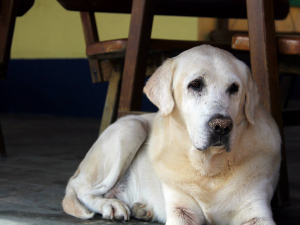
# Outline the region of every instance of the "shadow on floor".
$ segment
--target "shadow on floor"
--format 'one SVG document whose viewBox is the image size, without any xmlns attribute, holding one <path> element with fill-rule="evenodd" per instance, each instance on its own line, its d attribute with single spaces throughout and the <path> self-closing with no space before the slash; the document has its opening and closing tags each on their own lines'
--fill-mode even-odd
<svg viewBox="0 0 300 225">
<path fill-rule="evenodd" d="M 34 115 L 10 115 L 4 114 L 0 115 L 8 156 L 9 157 L 0 159 L 0 224 L 7 225 L 12 225 L 19 224 L 26 225 L 33 224 L 42 225 L 55 224 L 107 224 L 124 223 L 126 222 L 110 222 L 101 220 L 99 217 L 87 221 L 74 218 L 65 214 L 62 210 L 61 203 L 67 182 L 97 137 L 100 121 L 96 119 L 82 118 L 59 117 Z M 299 174 L 300 168 L 300 138 L 299 140 L 300 127 L 289 127 L 285 129 L 291 197 L 291 206 L 282 208 L 273 208 L 274 217 L 278 225 L 294 225 L 299 224 L 300 214 L 300 178 Z M 127 225 L 134 224 L 159 224 L 157 223 L 151 223 L 132 221 L 126 223 Z"/>
</svg>

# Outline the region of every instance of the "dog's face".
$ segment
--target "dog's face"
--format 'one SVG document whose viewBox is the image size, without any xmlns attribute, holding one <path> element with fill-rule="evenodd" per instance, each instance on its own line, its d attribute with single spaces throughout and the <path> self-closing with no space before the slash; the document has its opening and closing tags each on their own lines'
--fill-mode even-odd
<svg viewBox="0 0 300 225">
<path fill-rule="evenodd" d="M 254 123 L 253 114 L 254 109 L 258 101 L 258 97 L 255 84 L 253 82 L 249 70 L 246 65 L 227 52 L 207 45 L 202 46 L 191 49 L 174 58 L 167 60 L 155 73 L 149 80 L 144 90 L 148 97 L 160 110 L 162 116 L 172 116 L 185 126 L 189 134 L 191 141 L 195 148 L 202 151 L 211 147 L 224 148 L 229 151 L 234 140 L 237 126 L 240 122 L 246 119 L 251 123 Z"/>
</svg>

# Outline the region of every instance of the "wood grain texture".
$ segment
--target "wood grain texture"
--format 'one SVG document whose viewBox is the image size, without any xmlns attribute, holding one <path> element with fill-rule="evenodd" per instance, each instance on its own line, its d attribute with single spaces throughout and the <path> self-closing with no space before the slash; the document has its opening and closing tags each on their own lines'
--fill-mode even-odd
<svg viewBox="0 0 300 225">
<path fill-rule="evenodd" d="M 116 40 L 112 40 L 108 41 L 98 42 L 87 45 L 86 51 L 86 55 L 90 56 L 98 54 L 102 54 L 116 52 L 122 52 L 126 50 L 127 44 L 127 39 L 118 39 Z"/>
<path fill-rule="evenodd" d="M 277 40 L 277 44 L 279 53 L 287 55 L 299 55 L 300 53 L 300 34 L 299 37 L 278 37 Z"/>
<path fill-rule="evenodd" d="M 86 46 L 88 46 L 94 43 L 99 42 L 99 39 L 97 27 L 94 13 L 92 12 L 80 12 L 81 20 L 82 23 L 85 40 Z M 89 63 L 92 81 L 93 83 L 102 82 L 103 80 L 102 74 L 101 71 L 100 61 L 97 59 L 89 59 Z"/>
<path fill-rule="evenodd" d="M 119 110 L 125 111 L 136 110 L 140 110 L 142 97 L 142 90 L 144 85 L 147 62 L 147 58 L 150 39 L 154 14 L 153 13 L 154 5 L 155 1 L 151 0 L 134 0 L 133 2 L 130 26 L 127 48 L 126 52 L 125 63 L 122 82 L 121 89 L 120 101 L 119 106 Z"/>
<path fill-rule="evenodd" d="M 260 94 L 260 101 L 272 115 L 280 129 L 282 140 L 282 146 L 281 150 L 282 160 L 280 172 L 280 177 L 275 197 L 279 205 L 289 205 L 289 189 L 285 150 L 284 141 L 283 128 L 282 113 L 280 99 L 280 93 L 277 62 L 277 56 L 274 21 L 273 8 L 273 0 L 247 0 L 247 9 L 250 45 L 250 51 L 252 75 L 258 86 L 258 90 Z"/>
<path fill-rule="evenodd" d="M 250 50 L 249 40 L 249 36 L 244 34 L 237 34 L 232 37 L 232 48 L 237 50 L 241 50 L 248 51 Z"/>
<path fill-rule="evenodd" d="M 300 34 L 298 37 L 294 35 L 292 36 L 277 36 L 276 39 L 277 48 L 279 53 L 285 55 L 300 55 Z M 241 34 L 237 34 L 233 36 L 232 41 L 232 48 L 238 50 L 248 50 L 250 49 L 249 44 L 249 36 L 247 35 Z"/>
<path fill-rule="evenodd" d="M 155 39 L 151 39 L 149 45 L 149 50 L 156 51 L 183 51 L 200 45 L 207 44 L 227 50 L 231 50 L 230 43 L 226 42 L 221 42 L 199 41 L 187 41 L 177 40 Z M 86 49 L 86 55 L 91 56 L 100 54 L 115 53 L 117 56 L 121 51 L 122 55 L 127 49 L 128 39 L 118 39 L 116 40 L 112 40 L 108 41 L 98 42 L 88 45 Z M 115 56 L 110 56 L 113 58 Z"/>
<path fill-rule="evenodd" d="M 112 71 L 111 77 L 109 81 L 109 84 L 104 107 L 103 114 L 101 122 L 99 135 L 112 123 L 113 123 L 115 118 L 114 117 L 116 114 L 116 109 L 117 99 L 119 95 L 119 82 L 121 78 L 121 71 L 119 67 L 118 67 Z"/>
<path fill-rule="evenodd" d="M 103 78 L 103 81 L 109 81 L 111 76 L 113 72 L 113 64 L 116 63 L 112 60 L 101 60 L 101 70 Z M 123 67 L 123 62 L 119 62 L 118 60 L 117 64 L 118 66 L 122 65 Z"/>
<path fill-rule="evenodd" d="M 104 81 L 103 76 L 101 70 L 101 61 L 97 59 L 88 59 L 89 63 L 90 70 L 92 82 L 95 83 L 101 82 Z"/>
</svg>

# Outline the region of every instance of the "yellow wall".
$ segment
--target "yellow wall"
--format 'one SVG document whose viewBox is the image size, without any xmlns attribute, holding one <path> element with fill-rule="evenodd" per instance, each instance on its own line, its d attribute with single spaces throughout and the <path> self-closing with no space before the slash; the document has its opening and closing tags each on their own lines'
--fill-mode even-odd
<svg viewBox="0 0 300 225">
<path fill-rule="evenodd" d="M 17 17 L 11 52 L 11 58 L 85 58 L 85 50 L 84 39 L 79 12 L 66 11 L 57 1 L 49 0 L 35 0 L 34 6 L 22 17 Z M 155 16 L 152 34 L 152 38 L 178 39 L 185 40 L 197 40 L 197 35 L 198 25 L 197 18 L 177 17 Z M 116 14 L 98 13 L 96 16 L 99 35 L 102 41 L 111 39 L 126 38 L 128 34 L 130 18 L 130 15 L 122 14 Z"/>
<path fill-rule="evenodd" d="M 22 17 L 17 18 L 13 40 L 11 54 L 11 58 L 85 58 L 85 50 L 84 39 L 79 12 L 66 11 L 56 0 L 35 0 L 34 6 Z M 188 40 L 201 40 L 208 39 L 208 33 L 216 28 L 216 19 L 210 18 L 199 18 L 201 19 L 187 17 L 155 16 L 152 34 L 152 38 Z M 130 15 L 126 14 L 117 14 L 97 13 L 96 17 L 100 39 L 101 41 L 122 38 L 126 38 L 128 34 L 130 19 Z M 300 8 L 291 8 L 290 15 L 283 21 L 276 21 L 276 30 L 283 32 L 291 32 L 295 31 L 300 32 Z M 229 30 L 247 30 L 247 20 L 242 20 L 230 19 L 229 24 Z"/>
<path fill-rule="evenodd" d="M 280 32 L 284 32 L 291 33 L 295 32 L 299 33 L 300 31 L 300 8 L 296 7 L 292 7 L 291 6 L 289 15 L 283 20 L 281 20 L 275 21 L 275 25 L 276 31 Z M 248 27 L 247 20 L 245 19 L 230 19 L 229 22 L 229 29 L 232 30 L 248 31 Z"/>
</svg>

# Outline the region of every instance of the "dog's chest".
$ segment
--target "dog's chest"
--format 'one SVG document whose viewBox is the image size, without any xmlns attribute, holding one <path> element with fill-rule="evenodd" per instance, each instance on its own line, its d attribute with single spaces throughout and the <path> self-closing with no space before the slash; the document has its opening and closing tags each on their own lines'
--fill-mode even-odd
<svg viewBox="0 0 300 225">
<path fill-rule="evenodd" d="M 159 177 L 165 182 L 169 183 L 171 186 L 175 186 L 179 189 L 186 193 L 192 195 L 195 200 L 203 202 L 211 202 L 213 196 L 217 194 L 227 182 L 230 178 L 233 172 L 233 170 L 229 168 L 227 164 L 227 159 L 224 164 L 223 162 L 218 162 L 218 168 L 213 170 L 212 169 L 203 165 L 197 168 L 191 163 L 187 159 L 186 163 L 182 158 L 181 164 L 176 164 L 176 166 L 171 162 L 167 163 L 167 162 L 157 164 L 160 171 L 165 171 L 165 173 L 158 173 Z M 200 161 L 197 165 L 201 165 Z M 209 166 L 215 168 L 217 166 Z"/>
<path fill-rule="evenodd" d="M 185 193 L 189 193 L 200 206 L 206 218 L 207 224 L 223 224 L 218 222 L 220 220 L 224 222 L 230 219 L 230 214 L 232 210 L 230 206 L 230 201 L 226 196 L 226 191 L 223 190 L 227 188 L 226 186 L 226 182 L 224 182 L 224 177 L 220 177 L 208 178 L 202 177 L 201 181 L 197 182 L 192 182 L 184 184 L 186 185 L 179 184 Z M 224 198 L 220 198 L 221 195 Z"/>
<path fill-rule="evenodd" d="M 208 203 L 212 201 L 213 196 L 214 196 L 221 190 L 223 185 L 226 178 L 223 174 L 211 177 L 200 176 L 200 175 L 194 177 L 188 181 L 187 180 L 184 184 L 182 183 L 178 184 L 186 193 L 190 193 L 196 201 L 199 201 L 204 203 Z"/>
</svg>

